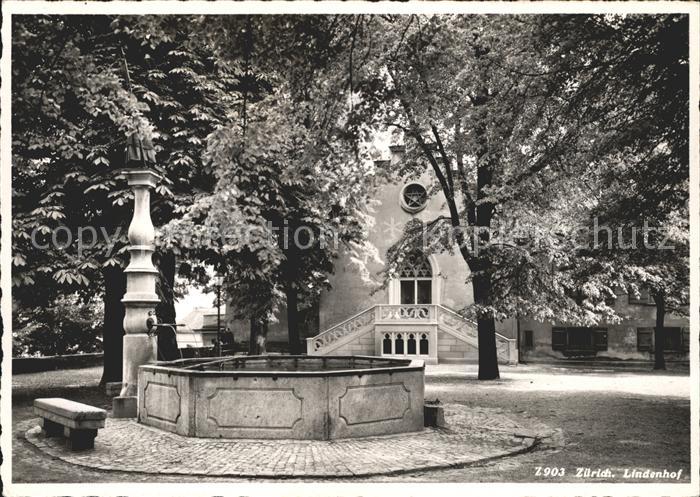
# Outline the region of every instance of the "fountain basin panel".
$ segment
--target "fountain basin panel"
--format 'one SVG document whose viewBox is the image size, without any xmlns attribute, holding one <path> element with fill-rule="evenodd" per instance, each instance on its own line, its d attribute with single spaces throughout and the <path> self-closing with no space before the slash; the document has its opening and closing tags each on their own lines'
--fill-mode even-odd
<svg viewBox="0 0 700 497">
<path fill-rule="evenodd" d="M 139 422 L 190 437 L 245 438 L 336 439 L 418 431 L 423 429 L 424 366 L 422 361 L 358 356 L 242 356 L 214 359 L 186 359 L 141 366 L 139 372 Z"/>
</svg>

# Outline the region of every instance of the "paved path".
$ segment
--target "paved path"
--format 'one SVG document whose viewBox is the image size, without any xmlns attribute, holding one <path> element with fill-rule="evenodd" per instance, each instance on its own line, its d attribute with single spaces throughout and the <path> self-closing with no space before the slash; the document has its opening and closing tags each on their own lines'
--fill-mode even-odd
<svg viewBox="0 0 700 497">
<path fill-rule="evenodd" d="M 526 425 L 512 416 L 486 409 L 470 409 L 457 405 L 446 405 L 447 429 L 428 429 L 418 433 L 328 441 L 260 440 L 232 440 L 189 438 L 138 424 L 132 420 L 108 418 L 105 428 L 99 431 L 94 451 L 69 452 L 60 438 L 45 438 L 38 427 L 39 419 L 24 421 L 21 428 L 26 430 L 26 439 L 44 453 L 72 464 L 105 470 L 163 474 L 278 478 L 302 477 L 333 478 L 398 474 L 430 469 L 461 467 L 528 451 L 543 439 L 557 435 L 544 425 L 530 422 Z"/>
</svg>

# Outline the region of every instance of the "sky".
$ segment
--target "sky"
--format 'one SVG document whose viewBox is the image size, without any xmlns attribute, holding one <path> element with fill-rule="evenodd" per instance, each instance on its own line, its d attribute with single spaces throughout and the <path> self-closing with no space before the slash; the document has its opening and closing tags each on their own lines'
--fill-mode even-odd
<svg viewBox="0 0 700 497">
<path fill-rule="evenodd" d="M 190 286 L 186 295 L 182 298 L 175 302 L 175 309 L 178 322 L 189 313 L 196 307 L 212 308 L 214 303 L 215 295 L 213 294 L 205 294 L 200 289 Z"/>
</svg>

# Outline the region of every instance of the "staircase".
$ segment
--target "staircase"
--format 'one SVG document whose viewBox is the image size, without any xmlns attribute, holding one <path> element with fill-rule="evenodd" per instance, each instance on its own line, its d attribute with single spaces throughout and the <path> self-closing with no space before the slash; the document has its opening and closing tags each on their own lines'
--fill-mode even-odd
<svg viewBox="0 0 700 497">
<path fill-rule="evenodd" d="M 386 355 L 397 357 L 396 348 L 391 348 L 391 354 L 384 354 L 383 341 L 399 339 L 404 341 L 399 349 L 403 353 L 399 356 L 431 359 L 426 362 L 438 363 L 439 337 L 449 337 L 474 349 L 478 349 L 476 323 L 468 320 L 456 312 L 441 305 L 391 305 L 379 304 L 368 308 L 323 332 L 316 336 L 307 339 L 307 354 L 312 355 L 348 354 L 357 355 Z M 517 341 L 496 333 L 497 352 L 500 363 L 518 364 Z M 413 343 L 411 348 L 408 341 L 420 338 L 429 341 L 430 355 L 421 355 L 422 350 Z"/>
<path fill-rule="evenodd" d="M 438 308 L 438 325 L 441 330 L 469 344 L 478 349 L 477 324 L 465 318 L 456 312 L 450 309 L 440 305 Z M 495 332 L 496 339 L 497 355 L 500 363 L 507 364 L 517 364 L 518 360 L 517 341 Z"/>
<path fill-rule="evenodd" d="M 316 336 L 307 339 L 307 355 L 328 355 L 339 348 L 361 335 L 373 330 L 373 326 L 376 312 L 376 306 L 372 306 L 323 332 Z"/>
</svg>

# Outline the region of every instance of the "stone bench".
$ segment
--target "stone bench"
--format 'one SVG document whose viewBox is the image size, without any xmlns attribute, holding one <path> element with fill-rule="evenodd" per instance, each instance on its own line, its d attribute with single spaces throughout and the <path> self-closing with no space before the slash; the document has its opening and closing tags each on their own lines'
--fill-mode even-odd
<svg viewBox="0 0 700 497">
<path fill-rule="evenodd" d="M 99 408 L 61 398 L 44 398 L 34 400 L 34 413 L 43 419 L 43 431 L 47 437 L 65 436 L 67 447 L 71 450 L 94 449 L 94 440 L 97 435 L 97 429 L 105 427 L 106 411 Z"/>
</svg>

